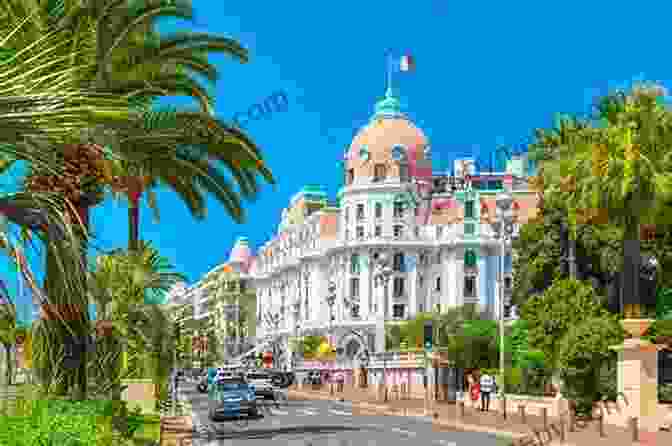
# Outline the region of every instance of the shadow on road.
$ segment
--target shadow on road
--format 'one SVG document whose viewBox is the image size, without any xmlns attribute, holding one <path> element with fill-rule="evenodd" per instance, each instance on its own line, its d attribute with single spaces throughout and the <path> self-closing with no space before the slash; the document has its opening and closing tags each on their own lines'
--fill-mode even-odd
<svg viewBox="0 0 672 446">
<path fill-rule="evenodd" d="M 216 440 L 219 439 L 270 439 L 278 436 L 287 435 L 320 434 L 328 434 L 349 431 L 358 431 L 362 429 L 358 427 L 335 426 L 294 426 L 260 429 L 246 429 L 239 431 L 224 430 L 218 427 L 212 426 L 210 431 L 206 433 L 194 432 L 193 438 Z"/>
</svg>

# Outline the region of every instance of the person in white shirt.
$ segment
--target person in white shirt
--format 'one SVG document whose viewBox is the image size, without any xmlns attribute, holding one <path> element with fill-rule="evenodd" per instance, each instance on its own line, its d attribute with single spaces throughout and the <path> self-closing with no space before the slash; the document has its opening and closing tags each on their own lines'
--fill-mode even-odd
<svg viewBox="0 0 672 446">
<path fill-rule="evenodd" d="M 489 411 L 490 400 L 491 398 L 491 394 L 494 390 L 495 386 L 494 378 L 486 372 L 481 375 L 480 382 L 481 404 L 481 411 Z"/>
</svg>

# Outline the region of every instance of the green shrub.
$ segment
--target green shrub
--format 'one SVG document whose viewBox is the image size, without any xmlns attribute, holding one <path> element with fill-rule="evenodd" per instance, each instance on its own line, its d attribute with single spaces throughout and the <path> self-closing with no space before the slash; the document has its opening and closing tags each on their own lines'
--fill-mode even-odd
<svg viewBox="0 0 672 446">
<path fill-rule="evenodd" d="M 672 384 L 666 384 L 658 386 L 658 398 L 660 402 L 672 402 Z"/>
</svg>

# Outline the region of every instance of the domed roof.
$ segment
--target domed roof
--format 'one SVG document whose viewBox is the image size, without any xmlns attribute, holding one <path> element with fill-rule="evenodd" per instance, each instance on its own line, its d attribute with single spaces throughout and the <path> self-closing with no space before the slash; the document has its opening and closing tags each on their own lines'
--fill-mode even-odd
<svg viewBox="0 0 672 446">
<path fill-rule="evenodd" d="M 237 263 L 241 264 L 245 266 L 249 266 L 249 263 L 252 257 L 247 238 L 245 237 L 239 237 L 231 252 L 229 259 L 229 263 Z"/>
<path fill-rule="evenodd" d="M 355 170 L 355 176 L 361 176 L 372 175 L 370 165 L 374 164 L 405 160 L 408 164 L 410 177 L 426 177 L 431 176 L 431 165 L 425 151 L 429 150 L 428 140 L 424 133 L 417 127 L 402 113 L 399 101 L 393 94 L 389 88 L 385 97 L 375 105 L 375 112 L 370 122 L 357 133 L 346 153 L 346 168 Z"/>
</svg>

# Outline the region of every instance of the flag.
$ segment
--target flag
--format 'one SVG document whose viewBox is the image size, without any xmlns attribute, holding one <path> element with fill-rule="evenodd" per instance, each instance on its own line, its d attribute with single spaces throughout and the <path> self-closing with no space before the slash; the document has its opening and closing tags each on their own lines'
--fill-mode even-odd
<svg viewBox="0 0 672 446">
<path fill-rule="evenodd" d="M 401 57 L 400 64 L 400 70 L 406 72 L 414 70 L 415 66 L 415 62 L 411 55 L 405 55 Z"/>
</svg>

